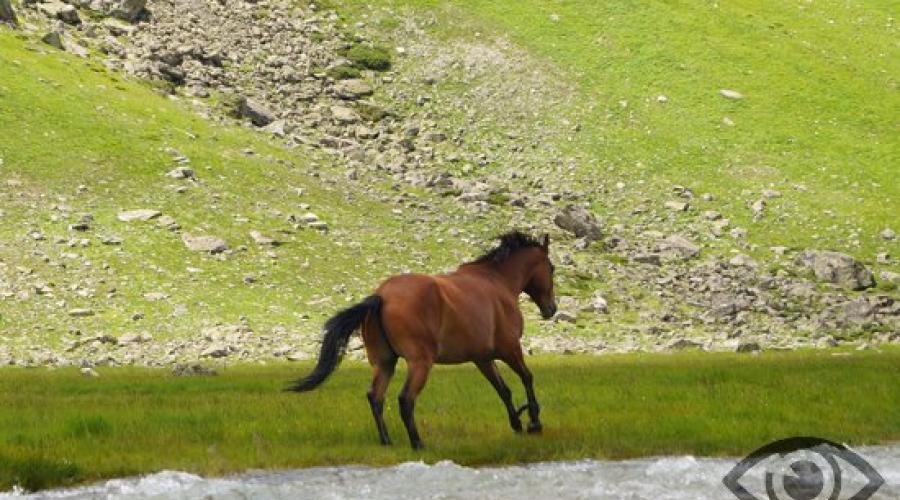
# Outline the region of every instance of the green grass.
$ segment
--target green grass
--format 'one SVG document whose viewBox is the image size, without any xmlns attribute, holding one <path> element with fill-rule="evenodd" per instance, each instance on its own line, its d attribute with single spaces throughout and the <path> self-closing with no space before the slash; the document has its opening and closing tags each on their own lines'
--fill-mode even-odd
<svg viewBox="0 0 900 500">
<path fill-rule="evenodd" d="M 882 352 L 811 352 L 765 353 L 759 356 L 729 354 L 617 355 L 602 357 L 542 357 L 530 359 L 546 431 L 540 436 L 514 435 L 508 427 L 501 402 L 472 366 L 437 367 L 417 405 L 417 417 L 427 448 L 422 453 L 409 450 L 395 401 L 404 373 L 400 370 L 392 385 L 386 405 L 386 417 L 395 446 L 380 447 L 364 395 L 370 378 L 367 366 L 348 362 L 319 390 L 304 395 L 279 391 L 310 368 L 309 364 L 231 367 L 213 378 L 174 378 L 160 370 L 129 368 L 98 369 L 102 377 L 86 379 L 74 369 L 50 370 L 2 369 L 0 377 L 0 490 L 16 484 L 35 489 L 171 468 L 212 475 L 257 468 L 278 468 L 347 463 L 389 464 L 407 460 L 451 460 L 465 464 L 511 463 L 560 459 L 640 457 L 659 454 L 742 455 L 773 439 L 794 435 L 816 435 L 855 445 L 900 441 L 900 351 L 893 349 Z M 523 399 L 522 387 L 508 370 L 503 370 L 518 402 Z"/>
<path fill-rule="evenodd" d="M 840 249 L 872 262 L 876 252 L 898 248 L 878 238 L 878 231 L 895 224 L 900 207 L 900 184 L 894 179 L 900 159 L 900 124 L 895 113 L 900 107 L 900 50 L 894 18 L 899 2 L 844 2 L 832 0 L 798 4 L 773 0 L 720 2 L 678 1 L 506 0 L 486 2 L 474 0 L 378 1 L 376 5 L 393 7 L 398 18 L 413 10 L 422 19 L 435 18 L 425 25 L 430 34 L 448 44 L 458 40 L 488 44 L 493 37 L 507 38 L 536 57 L 538 71 L 551 72 L 558 81 L 576 85 L 576 96 L 556 96 L 574 104 L 554 107 L 550 122 L 564 120 L 581 125 L 581 131 L 555 144 L 579 162 L 580 176 L 573 182 L 590 192 L 599 180 L 611 184 L 624 179 L 632 198 L 592 197 L 596 210 L 614 220 L 630 222 L 626 214 L 648 194 L 660 207 L 675 184 L 688 186 L 698 194 L 711 192 L 717 201 L 698 205 L 720 210 L 737 226 L 748 228 L 750 244 Z M 784 197 L 769 201 L 769 216 L 754 222 L 747 204 L 759 198 L 763 189 L 777 189 Z M 350 18 L 371 16 L 370 1 L 343 0 L 339 4 Z M 719 89 L 735 89 L 746 97 L 735 102 L 719 96 Z M 661 94 L 668 98 L 666 104 L 656 101 Z M 727 116 L 735 126 L 722 124 Z"/>
</svg>

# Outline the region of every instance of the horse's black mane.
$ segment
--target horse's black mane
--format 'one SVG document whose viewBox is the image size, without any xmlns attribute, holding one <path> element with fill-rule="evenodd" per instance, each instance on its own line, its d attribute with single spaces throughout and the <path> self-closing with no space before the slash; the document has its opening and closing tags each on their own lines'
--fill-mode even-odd
<svg viewBox="0 0 900 500">
<path fill-rule="evenodd" d="M 513 253 L 517 250 L 534 247 L 542 247 L 543 245 L 540 241 L 533 237 L 516 230 L 497 236 L 501 243 L 496 247 L 470 262 L 474 264 L 487 262 L 500 263 L 504 261 Z"/>
</svg>

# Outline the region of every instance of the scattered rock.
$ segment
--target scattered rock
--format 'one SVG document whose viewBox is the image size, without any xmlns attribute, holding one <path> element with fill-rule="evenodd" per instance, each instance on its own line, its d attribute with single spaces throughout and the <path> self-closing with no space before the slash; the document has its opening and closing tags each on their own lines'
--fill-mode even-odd
<svg viewBox="0 0 900 500">
<path fill-rule="evenodd" d="M 351 124 L 359 121 L 360 117 L 356 111 L 348 107 L 335 105 L 337 106 L 331 106 L 330 110 L 332 116 L 337 122 L 345 124 Z"/>
<path fill-rule="evenodd" d="M 151 341 L 152 337 L 149 335 L 144 333 L 140 334 L 132 333 L 128 333 L 120 336 L 117 340 L 118 345 L 125 345 L 145 343 Z"/>
<path fill-rule="evenodd" d="M 670 201 L 665 202 L 664 207 L 671 211 L 682 212 L 687 211 L 689 207 L 689 203 L 680 201 L 674 201 L 670 200 Z"/>
<path fill-rule="evenodd" d="M 756 268 L 758 264 L 750 257 L 744 254 L 739 253 L 733 256 L 729 261 L 729 265 L 736 267 Z"/>
<path fill-rule="evenodd" d="M 600 239 L 602 235 L 600 225 L 595 215 L 579 205 L 567 205 L 554 219 L 554 223 L 559 227 L 567 231 L 574 233 L 576 237 L 583 238 L 588 242 Z"/>
<path fill-rule="evenodd" d="M 47 33 L 41 38 L 42 42 L 60 50 L 65 50 L 65 46 L 63 40 L 62 34 L 56 30 L 52 30 Z"/>
<path fill-rule="evenodd" d="M 94 370 L 93 368 L 89 367 L 84 367 L 80 369 L 80 371 L 81 375 L 85 377 L 94 378 L 99 377 L 99 373 Z"/>
<path fill-rule="evenodd" d="M 105 245 L 120 245 L 123 243 L 123 239 L 121 237 L 113 235 L 108 235 L 101 238 L 101 243 Z"/>
<path fill-rule="evenodd" d="M 198 363 L 186 363 L 182 364 L 176 364 L 170 373 L 174 376 L 216 376 L 217 373 L 214 369 L 205 367 Z"/>
<path fill-rule="evenodd" d="M 700 248 L 682 235 L 674 234 L 657 243 L 658 253 L 666 260 L 687 260 L 695 257 L 700 253 Z"/>
<path fill-rule="evenodd" d="M 166 176 L 167 177 L 175 179 L 190 179 L 194 178 L 194 171 L 192 168 L 180 166 L 172 170 L 167 173 Z"/>
<path fill-rule="evenodd" d="M 189 250 L 193 251 L 215 253 L 221 253 L 228 249 L 227 243 L 222 239 L 217 237 L 201 235 L 202 236 L 196 236 L 186 233 L 182 234 L 182 241 Z"/>
<path fill-rule="evenodd" d="M 797 255 L 795 263 L 812 270 L 819 281 L 834 283 L 855 290 L 861 290 L 875 286 L 875 281 L 871 272 L 862 263 L 847 255 L 838 252 L 807 250 Z"/>
<path fill-rule="evenodd" d="M 350 79 L 337 82 L 334 87 L 335 94 L 342 99 L 351 100 L 355 100 L 367 96 L 372 95 L 373 91 L 372 87 L 366 81 L 359 79 Z"/>
<path fill-rule="evenodd" d="M 738 344 L 735 351 L 739 353 L 755 353 L 761 351 L 761 347 L 758 342 L 752 341 L 745 341 L 741 340 Z"/>
<path fill-rule="evenodd" d="M 690 348 L 698 348 L 702 347 L 702 344 L 693 340 L 688 339 L 684 338 L 675 338 L 670 341 L 666 344 L 665 349 L 670 350 L 682 350 Z"/>
<path fill-rule="evenodd" d="M 68 311 L 68 315 L 72 317 L 88 317 L 94 315 L 94 311 L 89 308 L 75 308 Z"/>
<path fill-rule="evenodd" d="M 576 323 L 577 319 L 577 314 L 572 312 L 560 309 L 555 314 L 552 319 L 555 322 L 559 322 Z"/>
<path fill-rule="evenodd" d="M 591 298 L 589 303 L 582 308 L 583 311 L 598 313 L 608 313 L 608 304 L 606 300 L 603 296 L 596 292 Z"/>
<path fill-rule="evenodd" d="M 250 236 L 256 244 L 263 246 L 268 246 L 275 245 L 278 243 L 275 239 L 265 235 L 258 231 L 254 230 L 249 232 Z"/>
<path fill-rule="evenodd" d="M 151 302 L 164 300 L 170 298 L 169 294 L 161 292 L 149 292 L 142 295 L 144 299 Z"/>
<path fill-rule="evenodd" d="M 157 210 L 147 209 L 139 209 L 135 210 L 125 211 L 118 213 L 117 218 L 118 220 L 123 222 L 140 221 L 148 221 L 160 216 L 161 212 Z"/>
<path fill-rule="evenodd" d="M 287 133 L 287 125 L 286 121 L 282 120 L 276 120 L 262 128 L 263 130 L 277 137 L 282 138 L 286 137 Z"/>
<path fill-rule="evenodd" d="M 896 239 L 897 236 L 895 231 L 890 228 L 886 228 L 880 232 L 880 235 L 882 239 L 887 240 L 892 240 Z"/>
<path fill-rule="evenodd" d="M 227 345 L 221 344 L 213 344 L 203 350 L 200 354 L 203 357 L 219 358 L 226 357 L 231 353 L 231 349 Z"/>
<path fill-rule="evenodd" d="M 740 100 L 745 97 L 739 92 L 734 90 L 726 89 L 721 89 L 719 92 L 721 96 L 722 96 L 728 99 L 735 100 Z"/>
</svg>

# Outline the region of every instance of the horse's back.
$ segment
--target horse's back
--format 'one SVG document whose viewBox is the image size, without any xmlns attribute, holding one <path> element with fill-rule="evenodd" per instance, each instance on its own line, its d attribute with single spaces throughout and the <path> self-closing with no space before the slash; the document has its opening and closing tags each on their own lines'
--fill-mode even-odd
<svg viewBox="0 0 900 500">
<path fill-rule="evenodd" d="M 510 297 L 503 297 L 496 284 L 477 276 L 458 273 L 445 275 L 398 275 L 387 280 L 375 291 L 383 300 L 382 321 L 390 342 L 398 354 L 408 359 L 412 357 L 426 357 L 438 363 L 458 363 L 491 356 L 495 348 L 495 333 L 498 329 L 498 322 L 504 320 L 503 307 Z"/>
</svg>

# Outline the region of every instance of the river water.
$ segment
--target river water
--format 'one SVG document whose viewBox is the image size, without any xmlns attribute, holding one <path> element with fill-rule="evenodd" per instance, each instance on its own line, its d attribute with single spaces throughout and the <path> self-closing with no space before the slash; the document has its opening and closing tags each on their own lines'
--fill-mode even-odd
<svg viewBox="0 0 900 500">
<path fill-rule="evenodd" d="M 726 500 L 735 498 L 723 485 L 722 478 L 738 461 L 733 459 L 681 456 L 618 461 L 590 460 L 570 462 L 549 462 L 515 466 L 469 468 L 445 461 L 430 465 L 419 462 L 410 462 L 388 467 L 340 466 L 242 474 L 220 478 L 206 478 L 182 472 L 166 471 L 140 477 L 111 480 L 91 486 L 26 495 L 14 492 L 0 493 L 0 499 L 139 499 L 143 500 L 196 499 L 222 500 L 269 499 L 467 499 L 554 499 L 679 500 Z M 900 500 L 900 444 L 892 446 L 869 447 L 856 450 L 884 477 L 885 483 L 873 498 L 877 500 Z M 851 490 L 861 479 L 845 472 L 841 499 L 851 498 L 858 489 Z M 762 472 L 750 470 L 746 482 L 750 491 L 762 491 L 748 484 L 761 481 Z"/>
</svg>

